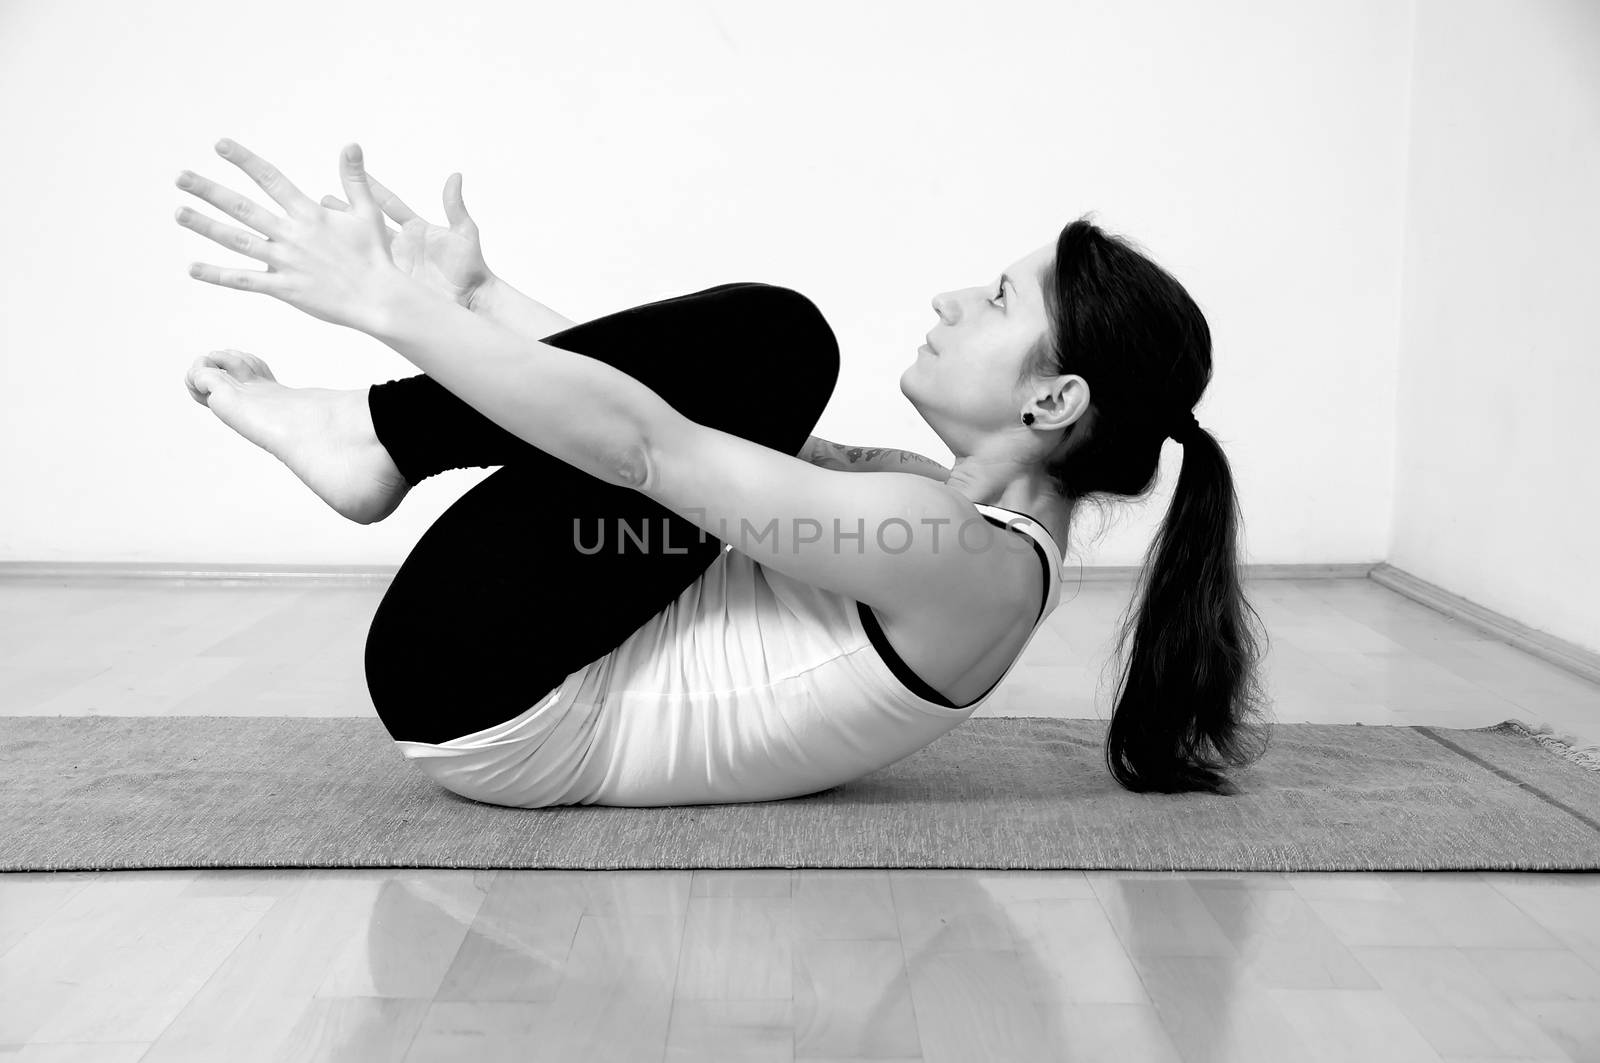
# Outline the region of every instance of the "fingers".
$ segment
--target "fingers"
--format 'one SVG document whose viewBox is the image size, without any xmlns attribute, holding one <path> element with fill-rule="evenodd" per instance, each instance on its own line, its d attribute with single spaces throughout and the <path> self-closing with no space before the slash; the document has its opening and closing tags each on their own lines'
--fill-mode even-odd
<svg viewBox="0 0 1600 1063">
<path fill-rule="evenodd" d="M 325 195 L 321 201 L 321 205 L 328 209 L 343 212 L 349 212 L 351 208 L 343 201 L 332 195 Z M 396 230 L 392 229 L 385 224 L 384 228 L 386 241 L 392 241 L 397 234 Z"/>
<path fill-rule="evenodd" d="M 430 223 L 423 219 L 368 174 L 368 180 L 374 191 L 377 202 L 384 213 L 390 218 L 400 224 L 401 228 L 413 221 L 418 221 L 425 226 L 432 227 Z M 323 197 L 321 205 L 328 209 L 347 212 L 351 209 L 348 204 L 334 196 L 328 195 Z M 392 235 L 396 230 L 389 230 Z"/>
<path fill-rule="evenodd" d="M 178 176 L 175 182 L 179 188 L 189 192 L 211 204 L 227 215 L 237 219 L 269 237 L 281 238 L 283 233 L 283 221 L 247 197 L 184 169 Z"/>
<path fill-rule="evenodd" d="M 462 175 L 458 172 L 452 174 L 447 180 L 444 191 L 444 206 L 450 228 L 455 229 L 474 224 L 467 211 L 462 196 Z"/>
<path fill-rule="evenodd" d="M 381 210 L 393 220 L 402 225 L 419 217 L 403 201 L 368 172 L 366 179 Z M 329 209 L 344 211 L 350 211 L 350 206 L 336 197 L 329 195 L 322 198 L 321 205 Z"/>
<path fill-rule="evenodd" d="M 179 224 L 203 235 L 222 246 L 277 267 L 284 263 L 278 247 L 268 238 L 263 238 L 236 227 L 222 224 L 186 207 L 179 207 L 175 213 L 175 218 Z"/>
<path fill-rule="evenodd" d="M 391 219 L 403 225 L 407 222 L 418 217 L 402 200 L 369 173 L 365 175 L 380 207 Z"/>
<path fill-rule="evenodd" d="M 381 210 L 391 219 L 402 225 L 420 217 L 394 193 L 368 172 L 367 181 Z M 445 210 L 450 226 L 454 227 L 463 222 L 471 222 L 461 198 L 460 187 L 461 176 L 458 172 L 447 179 L 444 198 Z M 332 195 L 325 195 L 320 202 L 321 206 L 332 210 L 347 211 L 351 208 L 346 202 Z"/>
<path fill-rule="evenodd" d="M 260 292 L 282 299 L 287 291 L 281 274 L 270 270 L 249 270 L 220 267 L 212 264 L 195 262 L 188 271 L 191 277 L 216 285 L 246 291 Z"/>
<path fill-rule="evenodd" d="M 216 143 L 215 148 L 218 154 L 239 167 L 293 217 L 307 218 L 314 214 L 316 205 L 276 168 L 241 145 L 224 138 Z"/>
<path fill-rule="evenodd" d="M 352 143 L 346 146 L 341 155 L 340 177 L 353 213 L 372 218 L 378 218 L 381 212 L 375 201 L 364 169 L 363 156 L 359 144 Z"/>
</svg>

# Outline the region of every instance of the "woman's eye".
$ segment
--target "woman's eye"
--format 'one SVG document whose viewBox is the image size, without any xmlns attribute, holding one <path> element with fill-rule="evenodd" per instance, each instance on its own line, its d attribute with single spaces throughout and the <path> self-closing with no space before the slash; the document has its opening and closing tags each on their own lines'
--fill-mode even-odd
<svg viewBox="0 0 1600 1063">
<path fill-rule="evenodd" d="M 1004 295 L 1004 282 L 1003 280 L 998 283 L 996 294 L 994 298 L 999 299 L 1003 299 Z M 992 298 L 990 302 L 994 301 Z"/>
</svg>

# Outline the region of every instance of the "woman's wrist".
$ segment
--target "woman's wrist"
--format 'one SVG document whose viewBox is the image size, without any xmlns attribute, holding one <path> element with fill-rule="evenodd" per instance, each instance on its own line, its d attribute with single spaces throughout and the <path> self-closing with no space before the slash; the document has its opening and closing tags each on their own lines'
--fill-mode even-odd
<svg viewBox="0 0 1600 1063">
<path fill-rule="evenodd" d="M 515 289 L 492 274 L 472 295 L 468 303 L 469 309 L 518 334 L 531 339 L 541 339 L 573 327 L 576 323 Z"/>
<path fill-rule="evenodd" d="M 472 292 L 466 304 L 468 309 L 476 313 L 492 316 L 498 288 L 502 283 L 499 278 L 491 274 L 488 279 L 477 286 Z"/>
</svg>

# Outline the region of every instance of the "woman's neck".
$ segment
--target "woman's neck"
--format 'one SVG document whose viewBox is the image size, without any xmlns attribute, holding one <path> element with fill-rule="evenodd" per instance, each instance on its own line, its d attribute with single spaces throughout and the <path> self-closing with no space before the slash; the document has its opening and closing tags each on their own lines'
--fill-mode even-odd
<svg viewBox="0 0 1600 1063">
<path fill-rule="evenodd" d="M 1040 471 L 1039 475 L 1005 478 L 994 475 L 1002 470 L 996 465 L 978 466 L 966 461 L 958 461 L 947 484 L 976 504 L 989 505 L 1025 514 L 1045 527 L 1060 548 L 1066 549 L 1073 504 L 1061 496 L 1050 479 Z"/>
</svg>

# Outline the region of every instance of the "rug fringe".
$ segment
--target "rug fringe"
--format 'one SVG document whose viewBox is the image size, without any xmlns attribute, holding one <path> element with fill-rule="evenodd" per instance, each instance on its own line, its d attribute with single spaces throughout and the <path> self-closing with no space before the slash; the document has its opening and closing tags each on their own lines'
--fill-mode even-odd
<svg viewBox="0 0 1600 1063">
<path fill-rule="evenodd" d="M 1509 719 L 1501 723 L 1475 730 L 1508 732 L 1537 741 L 1552 751 L 1588 770 L 1600 772 L 1600 743 L 1587 743 L 1571 732 L 1558 732 L 1549 724 L 1530 725 L 1518 719 Z"/>
</svg>

